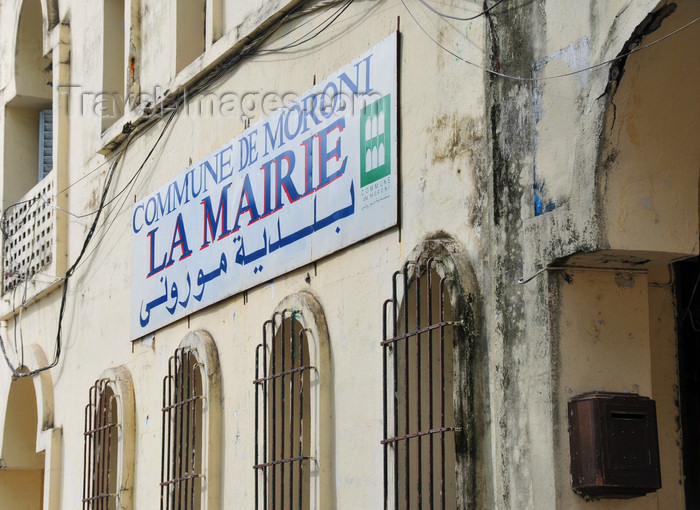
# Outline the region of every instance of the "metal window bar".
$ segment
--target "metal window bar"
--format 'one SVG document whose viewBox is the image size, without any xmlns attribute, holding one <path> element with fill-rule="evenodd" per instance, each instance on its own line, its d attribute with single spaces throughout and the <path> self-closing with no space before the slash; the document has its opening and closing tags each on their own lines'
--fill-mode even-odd
<svg viewBox="0 0 700 510">
<path fill-rule="evenodd" d="M 446 450 L 449 435 L 455 436 L 454 416 L 447 416 L 445 397 L 452 399 L 452 354 L 445 351 L 447 345 L 452 350 L 452 341 L 447 342 L 447 328 L 461 325 L 461 322 L 446 318 L 445 302 L 450 302 L 445 283 L 452 277 L 441 277 L 437 283 L 435 268 L 441 261 L 430 258 L 426 261 L 409 261 L 392 276 L 392 297 L 383 303 L 383 420 L 384 509 L 445 509 L 453 506 L 454 498 L 446 494 L 446 476 L 456 466 L 446 464 L 446 459 L 453 460 Z"/>
<path fill-rule="evenodd" d="M 201 486 L 203 477 L 202 452 L 203 397 L 201 366 L 193 352 L 186 348 L 178 348 L 168 362 L 168 375 L 163 379 L 162 396 L 162 445 L 160 495 L 160 510 L 198 510 L 201 505 Z"/>
<path fill-rule="evenodd" d="M 256 347 L 255 394 L 255 510 L 304 510 L 310 507 L 309 493 L 310 453 L 310 371 L 316 368 L 308 364 L 307 332 L 295 318 L 301 313 L 292 309 L 276 313 L 263 326 L 263 342 Z"/>
<path fill-rule="evenodd" d="M 89 403 L 85 406 L 84 417 L 84 461 L 82 510 L 110 510 L 116 508 L 116 467 L 117 463 L 116 452 L 117 430 L 118 425 L 115 407 L 116 396 L 108 386 L 110 380 L 100 378 L 89 390 Z"/>
</svg>

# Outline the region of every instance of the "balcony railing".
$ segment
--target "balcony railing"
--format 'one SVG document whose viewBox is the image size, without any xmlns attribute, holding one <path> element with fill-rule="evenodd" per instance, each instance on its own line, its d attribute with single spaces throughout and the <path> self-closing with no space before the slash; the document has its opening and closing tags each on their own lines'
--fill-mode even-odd
<svg viewBox="0 0 700 510">
<path fill-rule="evenodd" d="M 55 258 L 56 240 L 56 215 L 54 206 L 56 199 L 56 187 L 55 172 L 51 172 L 14 205 L 6 210 L 2 222 L 3 244 L 3 294 L 13 290 L 21 284 L 34 278 L 37 274 L 50 267 Z"/>
</svg>

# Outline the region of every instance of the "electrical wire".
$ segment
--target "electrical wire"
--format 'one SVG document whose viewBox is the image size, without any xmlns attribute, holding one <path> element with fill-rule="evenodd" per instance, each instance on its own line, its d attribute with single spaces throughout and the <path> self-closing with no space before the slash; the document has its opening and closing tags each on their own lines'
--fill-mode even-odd
<svg viewBox="0 0 700 510">
<path fill-rule="evenodd" d="M 75 271 L 79 266 L 97 229 L 100 217 L 106 206 L 108 194 L 119 162 L 125 151 L 121 151 L 118 156 L 113 159 L 102 191 L 99 207 L 89 229 L 77 258 L 66 272 L 65 276 L 62 278 L 63 282 L 61 302 L 59 312 L 53 361 L 49 365 L 25 372 L 19 372 L 12 363 L 7 354 L 4 340 L 0 335 L 0 348 L 7 364 L 15 378 L 29 377 L 50 369 L 56 366 L 60 358 L 62 347 L 62 323 L 66 308 L 68 284 Z M 146 163 L 158 145 L 175 115 L 175 110 L 165 124 L 160 134 L 135 173 L 136 177 L 143 169 Z M 128 137 L 124 148 L 125 150 L 132 137 Z M 135 181 L 133 175 L 130 182 Z"/>
<path fill-rule="evenodd" d="M 56 195 L 62 194 L 106 165 L 111 163 L 115 156 L 117 157 L 124 147 L 120 147 L 111 154 L 110 157 L 85 174 L 56 193 Z M 33 204 L 38 198 L 43 200 L 44 192 L 37 197 L 33 197 L 29 199 L 16 202 L 10 205 L 3 210 L 2 216 L 3 220 L 6 216 L 8 211 L 12 208 L 26 203 Z M 74 214 L 50 203 L 44 200 L 45 203 L 50 206 L 72 215 L 75 216 Z"/>
<path fill-rule="evenodd" d="M 54 205 L 58 209 L 78 218 L 82 218 L 95 214 L 78 256 L 63 277 L 53 283 L 63 282 L 62 294 L 58 320 L 53 361 L 49 365 L 25 372 L 20 372 L 15 368 L 6 351 L 4 339 L 0 335 L 0 348 L 7 364 L 15 378 L 30 377 L 55 367 L 59 361 L 62 348 L 62 323 L 66 308 L 68 284 L 76 269 L 81 265 L 86 254 L 91 255 L 103 240 L 124 205 L 124 199 L 117 209 L 117 213 L 109 224 L 104 223 L 102 236 L 97 244 L 88 252 L 88 248 L 96 231 L 101 216 L 106 207 L 115 201 L 128 189 L 132 189 L 135 182 L 186 98 L 181 92 L 169 104 L 161 103 L 162 108 L 176 106 L 152 147 L 135 173 L 122 189 L 107 202 L 107 198 L 117 166 L 132 138 L 159 120 L 160 116 L 152 117 L 136 127 L 114 152 L 110 158 L 59 192 L 64 192 L 104 166 L 109 163 L 110 167 L 103 189 L 98 209 L 90 213 L 79 215 Z M 265 30 L 239 52 L 231 57 L 225 64 L 217 66 L 213 71 L 198 82 L 197 86 L 189 91 L 195 94 L 209 86 L 226 74 L 228 70 L 245 57 L 256 54 L 258 47 L 286 21 L 322 7 L 320 6 L 310 9 L 301 9 L 301 4 L 295 8 L 284 14 L 278 22 Z M 284 50 L 296 47 L 317 37 L 339 18 L 354 0 L 348 0 L 320 24 L 293 42 L 280 48 L 268 49 L 267 53 Z M 9 208 L 26 203 L 37 204 L 40 200 L 33 198 L 15 203 L 3 211 L 3 220 Z M 340 2 L 324 2 L 323 7 Z M 41 196 L 42 201 L 51 205 Z M 110 213 L 106 213 L 105 218 L 108 218 Z"/>
<path fill-rule="evenodd" d="M 125 200 L 129 196 L 125 194 L 121 204 L 117 207 L 116 212 L 112 217 L 112 221 L 108 224 L 106 223 L 113 211 L 106 213 L 100 238 L 91 251 L 87 255 L 85 259 L 78 267 L 84 263 L 100 245 L 116 220 L 125 205 Z M 136 179 L 144 169 L 146 163 L 152 154 L 179 110 L 177 110 L 172 112 L 154 145 L 129 182 L 131 189 L 135 185 Z"/>
<path fill-rule="evenodd" d="M 264 49 L 254 52 L 255 55 L 262 55 L 272 53 L 279 53 L 297 47 L 310 41 L 317 37 L 333 24 L 349 7 L 355 0 L 346 0 L 338 9 L 322 22 L 326 24 L 322 28 L 316 27 L 294 41 L 286 45 L 281 47 Z M 313 32 L 317 30 L 314 34 Z"/>
<path fill-rule="evenodd" d="M 650 47 L 659 43 L 688 28 L 700 20 L 700 16 L 666 35 L 649 43 L 636 47 L 629 51 L 612 58 L 584 68 L 566 73 L 557 75 L 534 78 L 535 81 L 543 81 L 570 76 L 584 72 L 609 64 Z"/>
<path fill-rule="evenodd" d="M 286 21 L 290 21 L 306 14 L 338 4 L 343 2 L 345 0 L 325 0 L 314 4 L 308 8 L 297 11 L 292 15 L 288 17 Z M 320 13 L 299 24 L 285 33 L 280 35 L 275 41 L 281 40 L 294 32 L 311 23 L 324 13 Z"/>
<path fill-rule="evenodd" d="M 424 34 L 435 44 L 449 54 L 461 61 L 469 65 L 477 68 L 489 74 L 519 81 L 532 81 L 534 78 L 523 78 L 509 75 L 493 70 L 484 67 L 472 61 L 466 59 L 449 49 L 434 38 L 422 25 L 417 19 L 413 13 L 408 7 L 404 0 L 400 0 L 403 6 L 409 15 Z"/>
<path fill-rule="evenodd" d="M 448 48 L 435 39 L 421 24 L 407 5 L 404 0 L 400 0 L 403 6 L 413 20 L 424 34 L 435 44 L 443 50 L 457 59 L 486 73 L 508 79 L 517 81 L 530 82 L 538 82 L 567 77 L 591 70 L 609 64 L 650 47 L 688 28 L 700 20 L 700 18 L 696 18 L 684 25 L 664 36 L 651 42 L 635 48 L 627 52 L 610 59 L 600 62 L 584 68 L 561 74 L 549 76 L 545 76 L 525 77 L 510 75 L 484 67 L 474 62 L 464 58 Z"/>
<path fill-rule="evenodd" d="M 245 57 L 281 52 L 301 45 L 314 39 L 332 25 L 355 0 L 331 0 L 315 5 L 311 8 L 303 9 L 290 13 L 284 21 L 287 21 L 316 10 L 335 5 L 342 4 L 338 9 L 324 20 L 321 24 L 290 43 L 280 47 L 260 50 L 243 51 L 241 57 L 236 62 Z M 33 206 L 40 200 L 47 205 L 63 212 L 77 219 L 81 219 L 92 216 L 97 213 L 97 210 L 79 214 L 68 210 L 50 202 L 44 198 L 44 193 L 37 197 L 17 202 L 7 207 L 3 213 L 3 217 L 6 217 L 7 213 L 11 208 L 27 203 Z M 58 192 L 57 195 L 63 193 L 107 164 L 111 162 L 114 157 L 118 157 L 124 147 L 123 143 L 110 157 L 95 168 Z M 226 73 L 231 66 L 227 66 L 222 71 L 196 88 L 189 92 L 194 95 L 211 84 Z M 104 205 L 109 205 L 116 200 L 131 184 L 131 180 L 113 197 Z M 284 34 L 280 38 L 285 37 L 302 26 L 311 22 L 323 14 L 320 14 Z M 2 228 L 6 239 L 12 237 Z M 178 97 L 175 101 L 178 105 L 183 101 Z M 268 33 L 264 38 L 270 37 Z M 263 42 L 257 40 L 253 43 Z"/>
<path fill-rule="evenodd" d="M 422 4 L 431 11 L 436 14 L 442 17 L 449 19 L 460 21 L 470 21 L 478 18 L 490 12 L 494 8 L 505 0 L 499 0 L 494 4 L 482 11 L 475 15 L 468 17 L 459 17 L 440 12 L 429 4 L 426 0 L 417 0 Z"/>
</svg>

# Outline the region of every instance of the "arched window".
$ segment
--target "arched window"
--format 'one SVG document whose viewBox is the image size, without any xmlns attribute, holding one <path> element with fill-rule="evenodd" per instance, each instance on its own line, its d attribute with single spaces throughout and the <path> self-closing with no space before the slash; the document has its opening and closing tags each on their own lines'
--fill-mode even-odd
<svg viewBox="0 0 700 510">
<path fill-rule="evenodd" d="M 384 303 L 383 363 L 384 435 L 384 508 L 419 510 L 438 508 L 450 510 L 474 508 L 473 430 L 472 382 L 470 373 L 470 347 L 474 326 L 474 312 L 464 299 L 460 279 L 453 261 L 437 242 L 432 242 L 392 276 L 393 296 Z"/>
<path fill-rule="evenodd" d="M 90 390 L 89 403 L 85 409 L 83 500 L 83 510 L 89 510 L 103 508 L 112 510 L 116 508 L 116 476 L 118 457 L 117 445 L 118 427 L 116 404 L 114 392 L 107 384 L 108 380 L 103 379 L 96 382 Z"/>
<path fill-rule="evenodd" d="M 304 510 L 309 508 L 310 438 L 310 375 L 314 367 L 310 365 L 306 332 L 296 317 L 297 313 L 293 310 L 283 310 L 281 314 L 266 322 L 263 332 L 263 343 L 258 346 L 256 364 L 256 410 L 262 409 L 262 416 L 256 415 L 256 468 L 263 476 L 256 476 L 256 482 L 262 482 L 263 502 L 258 501 L 257 508 L 296 508 Z"/>
<path fill-rule="evenodd" d="M 84 411 L 84 453 L 82 510 L 117 510 L 131 508 L 134 447 L 134 408 L 133 387 L 129 372 L 122 367 L 105 371 L 102 378 L 96 381 L 89 391 L 89 399 Z"/>
<path fill-rule="evenodd" d="M 160 509 L 165 510 L 203 510 L 216 507 L 219 495 L 219 474 L 217 470 L 220 446 L 220 438 L 213 437 L 215 432 L 220 432 L 220 391 L 218 357 L 214 343 L 210 336 L 202 331 L 188 333 L 168 362 L 168 372 L 163 381 L 161 483 Z M 205 478 L 207 482 L 207 490 L 202 490 Z"/>
<path fill-rule="evenodd" d="M 320 477 L 333 472 L 333 453 L 331 444 L 321 444 L 320 430 L 324 429 L 323 437 L 332 437 L 333 426 L 330 408 L 332 377 L 330 370 L 330 352 L 325 319 L 319 303 L 307 292 L 285 298 L 271 318 L 263 324 L 262 341 L 256 349 L 255 402 L 255 502 L 258 510 L 331 508 L 334 491 L 330 479 L 324 482 Z"/>
</svg>

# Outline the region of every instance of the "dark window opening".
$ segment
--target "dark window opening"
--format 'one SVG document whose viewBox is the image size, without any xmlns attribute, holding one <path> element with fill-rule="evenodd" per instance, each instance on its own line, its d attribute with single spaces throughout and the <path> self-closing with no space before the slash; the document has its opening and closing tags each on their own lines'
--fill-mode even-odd
<svg viewBox="0 0 700 510">
<path fill-rule="evenodd" d="M 90 388 L 89 397 L 89 402 L 85 409 L 84 424 L 84 461 L 82 510 L 116 510 L 117 506 L 118 433 L 118 420 L 115 395 L 112 389 L 108 386 L 109 381 L 105 379 L 100 379 Z"/>
<path fill-rule="evenodd" d="M 440 277 L 436 269 L 440 262 L 432 259 L 418 263 L 408 262 L 393 276 L 393 297 L 384 303 L 383 363 L 384 433 L 384 508 L 415 510 L 444 509 L 456 509 L 456 468 L 455 433 L 460 431 L 456 428 L 453 395 L 453 369 L 454 327 L 462 324 L 454 319 L 446 284 L 450 277 Z"/>
<path fill-rule="evenodd" d="M 203 386 L 201 365 L 197 360 L 195 353 L 185 348 L 179 348 L 169 360 L 168 373 L 163 382 L 161 483 L 160 510 L 201 510 L 203 470 L 202 465 Z"/>
<path fill-rule="evenodd" d="M 176 9 L 177 24 L 176 31 L 176 73 L 178 73 L 203 53 L 204 53 L 206 44 L 206 0 L 177 0 Z"/>
<path fill-rule="evenodd" d="M 309 352 L 306 331 L 295 317 L 298 312 L 285 310 L 265 323 L 263 329 L 263 340 L 256 350 L 255 409 L 255 498 L 257 510 L 304 510 L 310 508 L 311 412 L 310 399 L 311 370 L 315 368 L 309 364 Z"/>
</svg>

